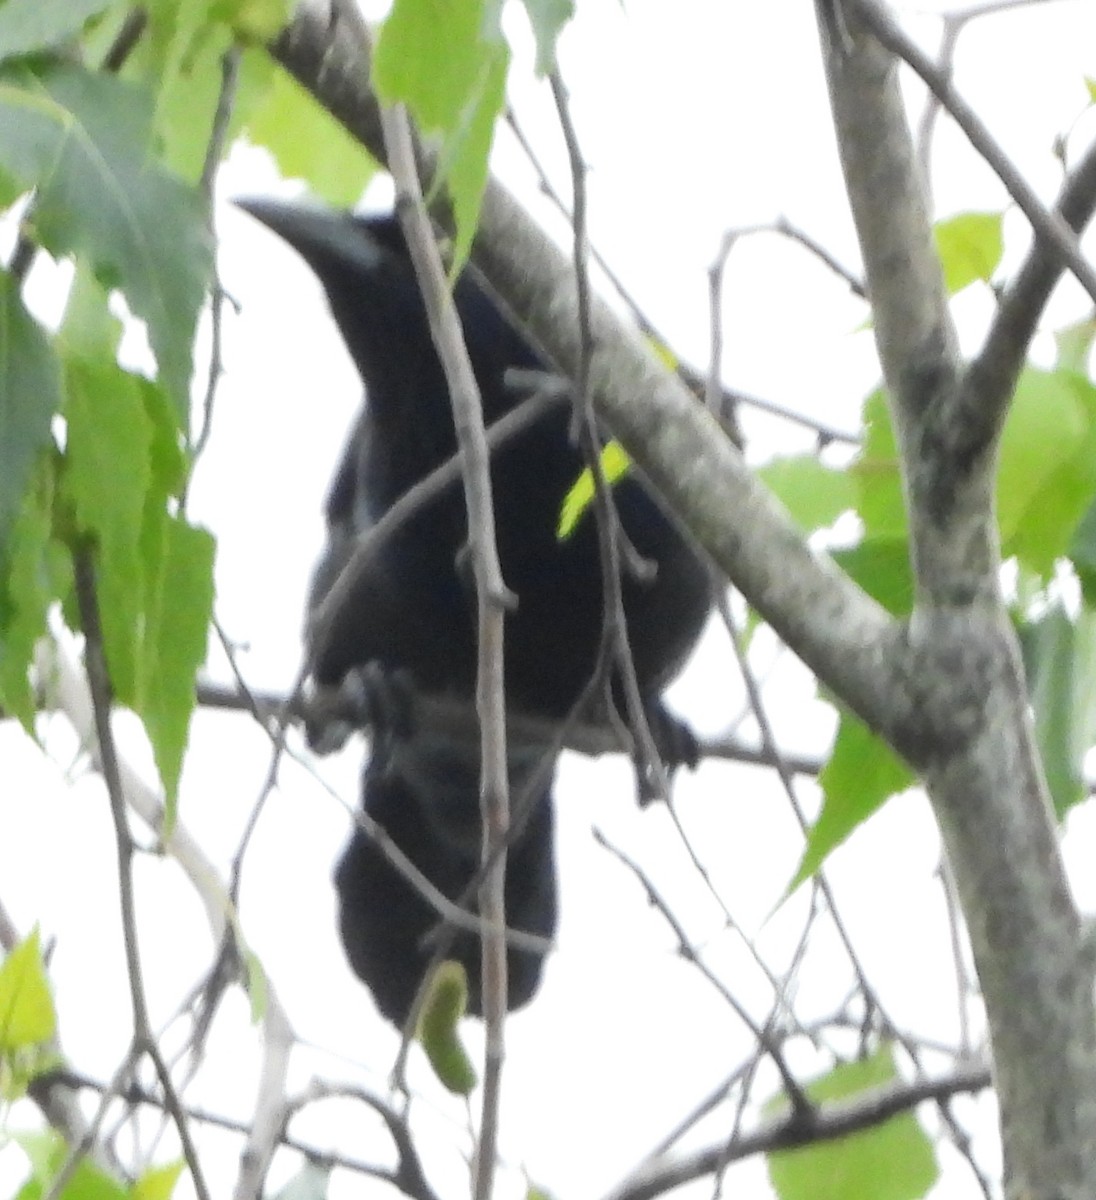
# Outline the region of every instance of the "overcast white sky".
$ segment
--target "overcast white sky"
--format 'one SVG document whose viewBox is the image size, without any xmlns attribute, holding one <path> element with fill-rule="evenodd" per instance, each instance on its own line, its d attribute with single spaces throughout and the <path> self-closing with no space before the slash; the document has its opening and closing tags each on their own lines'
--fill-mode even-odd
<svg viewBox="0 0 1096 1200">
<path fill-rule="evenodd" d="M 562 63 L 591 180 L 590 234 L 674 349 L 698 366 L 708 361 L 707 269 L 727 228 L 788 216 L 856 270 L 858 255 L 840 184 L 810 5 L 803 0 L 763 4 L 586 0 L 562 44 Z M 508 1163 L 566 1200 L 600 1197 L 751 1051 L 751 1038 L 713 989 L 674 953 L 673 940 L 634 880 L 590 838 L 593 824 L 645 865 L 723 980 L 760 1017 L 769 995 L 694 872 L 664 810 L 636 811 L 627 764 L 565 757 L 557 781 L 562 917 L 559 946 L 538 999 L 509 1022 L 503 1141 Z M 241 308 L 230 320 L 214 437 L 196 475 L 192 512 L 219 535 L 217 610 L 254 687 L 285 690 L 297 669 L 303 593 L 322 538 L 321 501 L 360 393 L 312 278 L 292 253 L 238 211 L 219 209 L 223 281 Z M 129 1028 L 115 896 L 113 851 L 102 787 L 79 768 L 68 778 L 72 748 L 54 720 L 47 741 L 56 761 L 48 763 L 9 726 L 0 727 L 6 785 L 0 795 L 0 847 L 0 894 L 23 930 L 37 921 L 57 942 L 53 962 L 65 1045 L 79 1068 L 108 1078 L 125 1050 Z M 341 960 L 329 874 L 348 828 L 345 814 L 304 771 L 287 762 L 257 833 L 244 879 L 243 922 L 300 1036 L 355 1064 L 301 1052 L 294 1061 L 296 1086 L 315 1073 L 354 1074 L 381 1091 L 397 1043 Z M 828 272 L 795 248 L 765 237 L 737 249 L 727 276 L 725 382 L 851 430 L 877 373 L 863 310 Z M 832 879 L 862 960 L 898 1025 L 955 1038 L 954 992 L 937 883 L 938 843 L 923 799 L 900 798 L 835 857 Z M 982 22 L 964 36 L 958 60 L 958 84 L 1029 179 L 1048 197 L 1059 177 L 1050 146 L 1085 107 L 1084 74 L 1096 75 L 1096 7 L 1087 0 L 1062 0 Z M 802 921 L 803 897 L 769 918 L 801 851 L 787 803 L 766 773 L 711 763 L 676 787 L 682 819 L 732 914 L 779 967 Z M 226 865 L 268 767 L 268 745 L 245 717 L 198 715 L 182 793 L 182 818 L 220 865 Z M 210 956 L 200 908 L 170 862 L 141 862 L 141 909 L 154 1012 L 165 1020 Z M 254 1105 L 255 1037 L 238 994 L 215 1025 L 209 1060 L 221 1063 L 189 1094 L 196 1103 L 246 1116 Z M 715 635 L 672 696 L 702 731 L 716 732 L 742 712 L 742 690 L 726 643 Z M 821 752 L 833 728 L 803 671 L 779 659 L 766 688 L 783 745 Z M 945 119 L 934 174 L 939 213 L 1004 206 L 1004 193 Z M 511 76 L 516 109 L 562 191 L 567 189 L 565 160 L 546 89 L 518 62 Z M 439 1184 L 460 1195 L 463 1114 L 420 1069 L 423 1125 L 437 1125 Z M 843 1000 L 849 977 L 839 953 L 819 946 L 802 977 L 802 1015 L 826 1016 Z M 291 193 L 261 152 L 234 152 L 220 180 L 220 195 Z M 296 1131 L 374 1158 L 369 1121 L 342 1124 L 322 1111 Z M 559 230 L 510 140 L 500 140 L 497 170 Z M 810 440 L 782 425 L 751 421 L 756 456 L 807 447 Z M 347 802 L 355 803 L 360 749 L 319 765 Z M 761 1163 L 734 1168 L 727 1193 L 751 1199 L 768 1195 Z M 948 1152 L 936 1200 L 970 1196 L 970 1177 Z M 924 14 L 953 4 L 903 6 L 917 34 L 934 39 L 939 23 Z M 976 338 L 986 310 L 984 296 L 962 299 L 965 336 Z M 235 1143 L 213 1135 L 205 1143 L 228 1175 L 235 1169 Z M 331 1188 L 334 1197 L 373 1195 L 374 1186 L 346 1177 Z M 0 1195 L 20 1176 L 11 1152 L 0 1152 Z M 498 1196 L 519 1196 L 524 1178 L 515 1168 Z M 775 660 L 763 643 L 759 666 Z"/>
</svg>

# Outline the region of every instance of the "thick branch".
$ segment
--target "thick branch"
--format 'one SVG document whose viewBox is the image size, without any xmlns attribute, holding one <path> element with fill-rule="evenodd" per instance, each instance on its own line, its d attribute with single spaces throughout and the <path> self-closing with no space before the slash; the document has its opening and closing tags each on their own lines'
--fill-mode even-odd
<svg viewBox="0 0 1096 1200">
<path fill-rule="evenodd" d="M 998 550 L 993 518 L 993 447 L 964 444 L 952 423 L 963 372 L 932 247 L 927 210 L 896 85 L 894 59 L 860 29 L 841 30 L 827 63 L 845 166 L 866 262 L 880 348 L 906 468 L 919 605 L 909 628 L 900 629 L 822 556 L 812 553 L 778 504 L 752 477 L 721 427 L 601 303 L 592 304 L 589 388 L 597 413 L 734 584 L 835 694 L 925 772 L 959 884 L 989 1011 L 1001 1097 L 1010 1195 L 1035 1200 L 1089 1200 L 1096 1192 L 1096 1022 L 1092 1007 L 1092 979 L 1081 954 L 1078 924 L 1064 881 L 1031 730 L 1015 643 L 997 592 Z M 472 260 L 555 365 L 570 379 L 580 376 L 582 345 L 571 265 L 500 186 L 489 184 Z M 331 27 L 323 4 L 306 8 L 274 49 L 280 60 L 377 155 L 381 156 L 374 102 L 367 92 L 368 47 L 359 30 L 344 22 Z"/>
<path fill-rule="evenodd" d="M 994 439 L 971 446 L 955 410 L 964 378 L 932 243 L 925 198 L 897 85 L 895 59 L 863 28 L 851 26 L 828 47 L 826 63 L 844 171 L 869 278 L 876 334 L 902 450 L 918 602 L 909 626 L 906 692 L 911 720 L 898 742 L 924 775 L 958 885 L 989 1018 L 1005 1150 L 1007 1195 L 1018 1200 L 1078 1200 L 1096 1195 L 1096 1021 L 1092 1001 L 1092 972 L 1060 860 L 1016 642 L 999 590 L 999 556 L 994 514 Z"/>
<path fill-rule="evenodd" d="M 1045 209 L 1032 187 L 1008 158 L 973 109 L 956 91 L 949 73 L 936 66 L 903 31 L 879 0 L 852 0 L 863 22 L 881 44 L 909 65 L 951 115 L 986 162 L 997 175 L 1013 200 L 1028 219 L 1041 241 L 1053 247 L 1057 256 L 1067 263 L 1081 285 L 1096 304 L 1096 272 L 1080 251 L 1073 229 L 1058 213 Z"/>
<path fill-rule="evenodd" d="M 729 1164 L 752 1156 L 817 1144 L 876 1127 L 891 1118 L 929 1100 L 942 1101 L 959 1094 L 978 1092 L 990 1085 L 990 1074 L 984 1067 L 971 1067 L 941 1079 L 895 1084 L 842 1103 L 834 1103 L 810 1110 L 805 1117 L 794 1112 L 766 1123 L 754 1132 L 737 1137 L 728 1142 L 724 1140 L 677 1160 L 654 1164 L 613 1191 L 609 1200 L 650 1200 L 694 1180 L 711 1175 Z"/>
<path fill-rule="evenodd" d="M 1037 326 L 1048 301 L 1065 268 L 1065 261 L 1053 245 L 1041 238 L 1036 238 L 1021 268 L 1003 294 L 993 324 L 981 350 L 970 363 L 958 400 L 956 418 L 967 431 L 966 436 L 972 444 L 989 442 L 998 433 Z M 1092 145 L 1068 176 L 1056 202 L 1055 211 L 1070 228 L 1080 232 L 1091 219 L 1096 205 L 1096 144 Z"/>
<path fill-rule="evenodd" d="M 875 728 L 889 728 L 891 703 L 884 662 L 897 634 L 890 618 L 827 559 L 809 548 L 783 508 L 751 474 L 721 426 L 604 303 L 594 297 L 590 324 L 594 349 L 588 382 L 596 411 L 709 554 L 781 636 L 845 703 Z M 487 188 L 472 260 L 524 329 L 568 378 L 578 377 L 582 352 L 572 265 L 500 184 L 492 180 Z M 325 0 L 307 0 L 270 49 L 276 58 L 378 159 L 385 159 L 376 100 L 368 90 L 369 44 L 363 27 L 340 10 L 334 16 Z"/>
<path fill-rule="evenodd" d="M 481 1126 L 474 1167 L 475 1200 L 491 1200 L 496 1159 L 507 996 L 507 972 L 505 904 L 506 851 L 510 817 L 506 743 L 503 620 L 508 599 L 498 554 L 490 473 L 490 456 L 484 424 L 482 401 L 452 297 L 428 219 L 414 156 L 409 118 L 402 106 L 394 106 L 382 115 L 385 142 L 397 188 L 397 205 L 427 312 L 432 339 L 442 364 L 452 403 L 468 516 L 468 537 L 477 596 L 477 648 L 476 709 L 480 724 L 482 848 L 483 879 L 479 892 L 479 908 L 485 924 L 481 937 L 482 991 L 486 1040 Z"/>
</svg>

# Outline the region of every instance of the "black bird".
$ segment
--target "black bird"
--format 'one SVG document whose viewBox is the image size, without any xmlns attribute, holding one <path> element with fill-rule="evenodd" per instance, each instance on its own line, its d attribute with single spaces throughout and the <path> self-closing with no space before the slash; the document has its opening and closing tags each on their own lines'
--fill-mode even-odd
<svg viewBox="0 0 1096 1200">
<path fill-rule="evenodd" d="M 318 275 L 341 333 L 365 385 L 366 401 L 345 449 L 327 500 L 328 545 L 313 577 L 310 611 L 320 605 L 350 554 L 355 536 L 375 524 L 410 487 L 453 455 L 457 447 L 448 391 L 399 223 L 394 217 L 365 217 L 264 200 L 240 205 L 293 246 Z M 602 592 L 597 535 L 592 511 L 563 542 L 556 537 L 561 503 L 585 465 L 569 438 L 569 411 L 558 405 L 505 443 L 491 458 L 497 541 L 505 582 L 518 598 L 504 625 L 506 703 L 519 714 L 562 719 L 591 678 L 602 636 Z M 466 571 L 458 564 L 468 531 L 460 483 L 411 515 L 383 545 L 337 614 L 323 643 L 311 647 L 315 683 L 333 687 L 365 665 L 399 675 L 413 691 L 472 699 L 476 672 L 476 599 Z M 480 867 L 479 742 L 413 727 L 385 731 L 364 773 L 362 806 L 436 887 L 452 899 L 459 898 Z M 628 634 L 641 691 L 658 728 L 666 716 L 658 698 L 694 645 L 710 605 L 706 570 L 691 547 L 632 473 L 612 489 L 623 528 L 637 552 L 658 568 L 653 579 L 622 579 Z M 348 958 L 387 1018 L 402 1026 L 432 953 L 424 938 L 439 923 L 436 911 L 360 829 L 355 830 L 336 870 L 341 935 Z M 549 368 L 467 269 L 456 284 L 455 299 L 488 424 L 514 407 L 521 398 L 503 382 L 507 368 Z M 550 938 L 557 922 L 550 777 L 532 796 L 528 819 L 509 846 L 506 885 L 507 925 Z M 509 1008 L 527 1004 L 540 982 L 542 958 L 513 946 L 509 953 Z M 470 1012 L 481 1013 L 478 937 L 461 932 L 448 951 L 468 972 Z M 544 747 L 509 744 L 511 793 L 528 790 Z"/>
</svg>

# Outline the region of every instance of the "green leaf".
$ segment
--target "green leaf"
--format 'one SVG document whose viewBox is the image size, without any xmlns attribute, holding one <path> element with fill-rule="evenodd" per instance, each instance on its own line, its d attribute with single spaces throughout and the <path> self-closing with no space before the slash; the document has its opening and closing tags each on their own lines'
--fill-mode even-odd
<svg viewBox="0 0 1096 1200">
<path fill-rule="evenodd" d="M 780 1200 L 900 1200 L 915 1200 L 926 1195 L 938 1178 L 939 1170 L 931 1142 L 913 1112 L 898 1115 L 875 1127 L 835 1140 L 799 1149 L 769 1153 L 767 1160 L 770 1180 Z M 817 1103 L 847 1100 L 894 1082 L 898 1077 L 890 1047 L 883 1047 L 867 1059 L 840 1065 L 806 1087 L 806 1093 Z M 787 1102 L 771 1103 L 765 1107 L 770 1115 Z"/>
<path fill-rule="evenodd" d="M 154 125 L 159 159 L 163 166 L 192 181 L 198 181 L 203 170 L 222 87 L 225 54 L 238 44 L 231 25 L 213 19 L 213 15 L 232 17 L 220 0 L 161 0 L 151 8 L 149 29 L 127 61 L 126 76 L 141 83 L 155 98 Z M 224 145 L 230 147 L 256 104 L 263 98 L 281 72 L 265 50 L 249 49 L 238 58 L 232 111 L 225 130 Z"/>
<path fill-rule="evenodd" d="M 159 581 L 150 591 L 144 623 L 145 632 L 141 647 L 141 690 L 137 709 L 144 721 L 168 800 L 167 820 L 170 827 L 191 716 L 196 702 L 195 676 L 204 659 L 213 600 L 212 579 L 215 541 L 206 530 L 190 526 L 182 517 L 163 516 L 163 555 Z"/>
<path fill-rule="evenodd" d="M 1017 558 L 1021 565 L 1046 580 L 1056 561 L 1070 552 L 1083 517 L 1096 497 L 1096 387 L 1082 374 L 1065 366 L 1050 372 L 1029 367 L 1021 374 L 1001 438 L 996 486 L 996 506 L 1004 556 Z M 897 542 L 908 536 L 897 450 L 883 391 L 876 391 L 866 400 L 864 413 L 865 437 L 861 452 L 849 472 L 857 485 L 859 500 L 857 508 L 865 529 L 865 541 Z M 894 612 L 904 612 L 898 574 L 883 582 L 880 599 Z M 1078 328 L 1059 345 L 1064 361 L 1071 362 L 1084 345 L 1084 331 Z M 887 553 L 897 568 L 897 550 Z M 871 592 L 872 586 L 862 578 L 861 583 Z"/>
<path fill-rule="evenodd" d="M 7 273 L 0 271 L 0 547 L 4 543 L 19 510 L 37 457 L 50 441 L 50 424 L 61 405 L 62 395 L 61 371 L 55 354 L 45 334 L 25 310 L 14 282 Z"/>
<path fill-rule="evenodd" d="M 229 22 L 237 37 L 262 45 L 272 41 L 288 22 L 295 5 L 295 0 L 214 0 L 212 7 L 216 14 Z"/>
<path fill-rule="evenodd" d="M 556 46 L 563 27 L 574 15 L 574 5 L 572 0 L 523 0 L 533 31 L 537 47 L 535 68 L 537 75 L 544 76 L 556 66 Z"/>
<path fill-rule="evenodd" d="M 1096 501 L 1089 507 L 1079 523 L 1069 547 L 1068 555 L 1073 564 L 1082 588 L 1082 595 L 1086 605 L 1096 608 Z"/>
<path fill-rule="evenodd" d="M 487 161 L 496 119 L 504 106 L 509 50 L 496 29 L 492 32 L 483 0 L 397 0 L 379 35 L 374 56 L 373 81 L 382 103 L 405 103 L 423 132 L 442 136 L 439 177 L 447 186 L 452 199 L 456 228 L 454 272 L 465 262 L 474 233 L 487 176 Z"/>
<path fill-rule="evenodd" d="M 376 165 L 355 139 L 302 87 L 285 71 L 274 74 L 270 87 L 261 104 L 256 107 L 246 125 L 246 135 L 254 144 L 266 147 L 273 155 L 283 176 L 303 178 L 316 194 L 336 207 L 351 207 L 358 202 L 366 185 L 376 170 Z"/>
<path fill-rule="evenodd" d="M 467 982 L 464 968 L 458 961 L 446 960 L 440 964 L 432 976 L 420 1015 L 417 1035 L 439 1080 L 450 1092 L 460 1095 L 469 1095 L 477 1083 L 475 1071 L 459 1036 L 458 1025 L 467 1008 Z"/>
<path fill-rule="evenodd" d="M 213 538 L 170 512 L 168 499 L 179 493 L 187 470 L 173 409 L 159 384 L 125 373 L 111 361 L 73 358 L 67 364 L 68 396 L 64 491 L 71 503 L 78 533 L 89 538 L 95 551 L 100 612 L 106 656 L 116 697 L 143 718 L 168 800 L 170 822 L 195 697 L 193 680 L 204 657 L 212 604 Z"/>
<path fill-rule="evenodd" d="M 152 433 L 138 381 L 110 361 L 73 358 L 65 365 L 68 394 L 65 410 L 67 424 L 65 492 L 72 504 L 78 529 L 93 538 L 97 547 L 99 603 L 105 650 L 114 690 L 121 703 L 137 708 L 137 668 L 144 582 L 139 546 L 151 473 L 149 462 Z"/>
<path fill-rule="evenodd" d="M 1045 578 L 1052 573 L 1055 561 L 1066 554 L 1080 523 L 1096 494 L 1096 389 L 1084 376 L 1065 370 L 1049 372 L 1028 367 L 1022 373 L 1002 435 L 997 483 L 997 510 L 1004 554 L 1017 557 L 1023 565 Z"/>
<path fill-rule="evenodd" d="M 758 475 L 782 502 L 803 532 L 810 533 L 832 525 L 841 514 L 854 506 L 857 497 L 854 480 L 847 472 L 824 466 L 811 454 L 773 460 L 760 469 Z"/>
<path fill-rule="evenodd" d="M 132 1200 L 169 1200 L 185 1165 L 181 1159 L 172 1163 L 146 1169 L 133 1184 L 131 1191 Z"/>
<path fill-rule="evenodd" d="M 496 121 L 505 108 L 506 82 L 509 65 L 509 48 L 501 42 L 485 49 L 485 60 L 478 87 L 470 97 L 461 121 L 450 137 L 442 155 L 442 176 L 452 197 L 455 228 L 452 269 L 454 279 L 468 259 L 478 223 L 480 208 L 488 176 L 488 165 Z"/>
<path fill-rule="evenodd" d="M 1088 93 L 1090 106 L 1092 104 L 1096 104 L 1096 79 L 1089 77 L 1085 77 L 1085 85 Z"/>
<path fill-rule="evenodd" d="M 124 331 L 123 322 L 111 313 L 109 307 L 109 293 L 104 289 L 86 264 L 78 263 L 66 304 L 63 320 L 57 338 L 57 344 L 66 357 L 73 357 L 114 359 Z"/>
<path fill-rule="evenodd" d="M 830 853 L 882 806 L 889 797 L 906 789 L 916 782 L 914 775 L 886 744 L 857 719 L 848 714 L 842 714 L 833 751 L 819 778 L 823 793 L 823 806 L 820 816 L 811 830 L 802 860 L 788 888 L 788 895 L 816 873 Z"/>
<path fill-rule="evenodd" d="M 0 72 L 0 168 L 9 172 L 25 187 L 38 189 L 31 220 L 33 237 L 53 254 L 86 256 L 104 287 L 122 289 L 134 314 L 146 321 L 161 380 L 173 396 L 182 422 L 187 415 L 193 335 L 211 271 L 212 253 L 204 201 L 199 194 L 148 161 L 152 112 L 151 97 L 144 90 L 108 75 L 94 75 L 72 66 L 52 64 L 36 76 L 24 64 L 11 64 Z"/>
<path fill-rule="evenodd" d="M 565 541 L 570 537 L 595 498 L 595 486 L 593 472 L 588 467 L 583 469 L 576 483 L 570 488 L 563 501 L 557 531 L 557 541 Z M 623 447 L 615 441 L 609 441 L 600 452 L 600 465 L 607 484 L 611 487 L 626 474 L 632 462 Z"/>
<path fill-rule="evenodd" d="M 1058 330 L 1055 334 L 1057 352 L 1057 369 L 1074 372 L 1087 377 L 1088 363 L 1096 333 L 1096 319 L 1089 317 Z"/>
<path fill-rule="evenodd" d="M 949 294 L 955 294 L 976 280 L 989 281 L 1000 262 L 1003 253 L 1002 214 L 989 212 L 967 212 L 936 223 L 934 231 L 938 251 L 944 271 L 946 289 Z"/>
<path fill-rule="evenodd" d="M 39 1200 L 46 1195 L 53 1195 L 52 1187 L 68 1157 L 68 1148 L 59 1134 L 50 1130 L 43 1132 L 13 1134 L 11 1139 L 18 1144 L 30 1160 L 32 1176 L 18 1194 L 18 1200 Z M 85 1157 L 79 1160 L 66 1184 L 57 1196 L 57 1200 L 128 1200 L 129 1190 Z"/>
<path fill-rule="evenodd" d="M 378 36 L 374 58 L 374 81 L 379 97 L 387 103 L 406 102 L 424 131 L 451 130 L 458 124 L 468 97 L 477 89 L 483 66 L 482 33 L 484 10 L 481 0 L 396 0 Z"/>
<path fill-rule="evenodd" d="M 45 634 L 48 609 L 53 600 L 67 591 L 71 581 L 71 561 L 66 550 L 51 538 L 54 480 L 53 461 L 44 457 L 40 460 L 36 476 L 26 494 L 23 507 L 0 551 L 0 706 L 19 719 L 29 736 L 35 736 L 34 721 L 37 706 L 30 680 L 30 670 L 37 641 Z"/>
<path fill-rule="evenodd" d="M 49 48 L 80 32 L 88 18 L 106 9 L 113 0 L 5 0 L 0 6 L 0 60 Z"/>
<path fill-rule="evenodd" d="M 831 557 L 860 587 L 892 614 L 898 616 L 907 615 L 912 611 L 914 599 L 914 584 L 907 541 L 903 539 L 870 538 L 853 547 L 831 552 Z"/>
<path fill-rule="evenodd" d="M 138 376 L 134 377 L 140 392 L 149 426 L 150 434 L 149 450 L 150 484 L 146 508 L 156 513 L 162 512 L 169 498 L 180 495 L 188 473 L 188 459 L 182 443 L 182 432 L 178 425 L 175 412 L 165 391 L 156 384 Z"/>
<path fill-rule="evenodd" d="M 863 415 L 864 435 L 860 451 L 849 472 L 857 486 L 858 500 L 856 507 L 864 526 L 864 539 L 907 540 L 908 528 L 897 447 L 885 391 L 879 388 L 866 398 Z"/>
<path fill-rule="evenodd" d="M 1096 742 L 1096 612 L 1084 608 L 1074 623 L 1060 604 L 1035 621 L 1028 622 L 1020 628 L 1020 639 L 1035 721 L 1035 731 L 1055 811 L 1060 819 L 1087 795 L 1082 767 L 1087 752 Z"/>
<path fill-rule="evenodd" d="M 48 1041 L 56 1031 L 56 1016 L 41 954 L 39 933 L 37 928 L 15 947 L 0 964 L 0 1054 L 8 1054 Z"/>
</svg>

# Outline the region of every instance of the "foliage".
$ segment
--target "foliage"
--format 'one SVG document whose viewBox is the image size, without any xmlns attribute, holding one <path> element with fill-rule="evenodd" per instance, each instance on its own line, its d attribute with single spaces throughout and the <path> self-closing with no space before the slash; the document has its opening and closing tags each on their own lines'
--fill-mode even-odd
<svg viewBox="0 0 1096 1200">
<path fill-rule="evenodd" d="M 18 277 L 0 272 L 0 703 L 32 731 L 31 657 L 51 605 L 59 601 L 70 623 L 79 624 L 73 592 L 74 560 L 85 553 L 94 560 L 105 647 L 116 698 L 143 717 L 167 794 L 174 799 L 194 701 L 194 676 L 204 657 L 212 603 L 213 539 L 185 518 L 185 494 L 193 453 L 190 408 L 195 325 L 213 279 L 208 201 L 198 184 L 221 85 L 223 59 L 236 37 L 259 38 L 278 30 L 287 12 L 280 1 L 149 5 L 147 35 L 119 71 L 76 66 L 54 53 L 65 39 L 83 33 L 91 56 L 104 57 L 128 16 L 122 4 L 15 3 L 0 7 L 0 200 L 8 204 L 25 195 L 21 229 L 28 243 L 75 262 L 78 273 L 60 329 L 52 335 L 24 308 Z M 308 170 L 319 193 L 339 203 L 355 198 L 370 170 L 368 158 L 300 88 L 275 73 L 266 56 L 253 48 L 243 55 L 241 97 L 230 131 L 267 145 L 287 170 Z M 145 323 L 155 361 L 155 378 L 117 363 L 118 326 L 107 307 L 114 293 Z"/>
<path fill-rule="evenodd" d="M 583 469 L 577 481 L 569 490 L 563 500 L 556 537 L 561 541 L 567 540 L 577 527 L 583 516 L 593 503 L 595 496 L 595 484 L 593 471 L 588 467 Z M 601 450 L 600 465 L 606 485 L 610 487 L 627 473 L 630 463 L 627 454 L 616 441 L 611 441 Z"/>
<path fill-rule="evenodd" d="M 1054 803 L 1060 817 L 1085 796 L 1081 763 L 1096 738 L 1091 709 L 1096 670 L 1090 644 L 1093 531 L 1096 527 L 1096 390 L 1087 368 L 1094 328 L 1088 320 L 1059 333 L 1057 363 L 1052 369 L 1026 368 L 1020 379 L 998 449 L 997 506 L 1003 556 L 1015 563 L 1024 587 L 1016 601 L 1015 618 L 1021 630 L 1039 742 Z M 825 532 L 843 512 L 855 513 L 861 533 L 855 543 L 832 550 L 833 559 L 870 595 L 896 616 L 910 613 L 914 598 L 899 455 L 884 391 L 875 390 L 865 399 L 861 448 L 845 469 L 827 468 L 812 458 L 776 461 L 760 472 L 806 533 Z M 821 775 L 825 801 L 792 886 L 813 875 L 831 852 L 892 795 L 911 785 L 912 777 L 883 743 L 846 714 L 841 723 L 830 762 Z M 1000 258 L 1000 221 L 989 214 L 969 214 L 940 223 L 937 238 L 950 290 L 989 280 Z M 1063 572 L 1080 580 L 1084 603 L 1080 611 L 1061 600 Z"/>
<path fill-rule="evenodd" d="M 36 928 L 22 943 L 14 947 L 0 966 L 0 1096 L 9 1099 L 22 1095 L 30 1081 L 49 1065 L 48 1045 L 56 1030 L 56 1015 L 41 955 L 39 935 Z"/>
<path fill-rule="evenodd" d="M 452 1093 L 468 1096 L 477 1084 L 475 1069 L 459 1037 L 459 1022 L 464 1017 L 467 1005 L 467 982 L 463 965 L 453 960 L 447 960 L 440 963 L 430 980 L 419 1020 L 417 1035 L 439 1080 Z"/>
<path fill-rule="evenodd" d="M 914 1200 L 925 1195 L 937 1180 L 938 1170 L 932 1146 L 912 1113 L 895 1117 L 871 1129 L 836 1141 L 789 1151 L 778 1151 L 768 1156 L 768 1171 L 779 1200 L 843 1200 L 852 1196 L 871 1196 L 875 1200 Z M 837 1065 L 829 1074 L 806 1085 L 806 1094 L 815 1102 L 848 1101 L 896 1080 L 898 1075 L 891 1047 L 885 1045 L 864 1059 Z M 777 1111 L 779 1104 L 775 1101 L 768 1106 L 770 1113 Z"/>
<path fill-rule="evenodd" d="M 30 1175 L 15 1196 L 15 1200 L 40 1200 L 49 1195 L 56 1195 L 59 1200 L 170 1200 L 182 1169 L 182 1162 L 177 1162 L 145 1170 L 130 1185 L 122 1182 L 86 1157 L 77 1161 L 60 1192 L 52 1190 L 69 1157 L 69 1150 L 60 1135 L 52 1130 L 41 1134 L 20 1134 L 14 1139 L 25 1153 L 30 1165 Z"/>
</svg>

